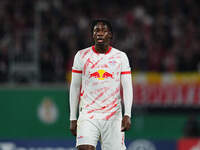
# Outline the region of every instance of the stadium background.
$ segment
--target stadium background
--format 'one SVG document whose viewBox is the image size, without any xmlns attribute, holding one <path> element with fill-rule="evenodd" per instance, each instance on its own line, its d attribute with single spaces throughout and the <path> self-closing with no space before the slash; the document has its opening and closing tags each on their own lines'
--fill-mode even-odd
<svg viewBox="0 0 200 150">
<path fill-rule="evenodd" d="M 103 0 L 99 1 L 83 0 L 0 0 L 0 119 L 0 149 L 5 150 L 24 149 L 60 149 L 68 150 L 75 146 L 75 138 L 69 133 L 69 98 L 68 100 L 71 69 L 74 54 L 80 49 L 87 47 L 92 44 L 91 33 L 89 25 L 90 21 L 95 18 L 107 18 L 113 23 L 114 37 L 112 43 L 113 46 L 121 49 L 128 54 L 133 73 L 134 99 L 132 123 L 132 127 L 130 131 L 126 133 L 128 150 L 200 150 L 199 129 L 200 113 L 200 48 L 200 8 L 199 0 L 156 0 L 152 1 L 146 0 L 134 1 L 112 0 L 107 1 Z"/>
</svg>

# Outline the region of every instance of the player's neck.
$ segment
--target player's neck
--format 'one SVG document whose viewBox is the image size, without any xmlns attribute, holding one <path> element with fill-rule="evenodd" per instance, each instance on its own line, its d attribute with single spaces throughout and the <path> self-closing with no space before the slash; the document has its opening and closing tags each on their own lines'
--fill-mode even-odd
<svg viewBox="0 0 200 150">
<path fill-rule="evenodd" d="M 109 47 L 109 45 L 95 45 L 95 50 L 100 53 L 106 53 L 108 51 Z"/>
</svg>

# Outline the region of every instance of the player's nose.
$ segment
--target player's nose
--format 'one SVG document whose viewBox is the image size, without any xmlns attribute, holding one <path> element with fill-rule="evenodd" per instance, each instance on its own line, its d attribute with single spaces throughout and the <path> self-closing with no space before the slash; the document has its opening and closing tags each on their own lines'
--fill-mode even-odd
<svg viewBox="0 0 200 150">
<path fill-rule="evenodd" d="M 100 30 L 100 31 L 97 32 L 97 36 L 103 36 L 104 34 L 104 32 Z"/>
</svg>

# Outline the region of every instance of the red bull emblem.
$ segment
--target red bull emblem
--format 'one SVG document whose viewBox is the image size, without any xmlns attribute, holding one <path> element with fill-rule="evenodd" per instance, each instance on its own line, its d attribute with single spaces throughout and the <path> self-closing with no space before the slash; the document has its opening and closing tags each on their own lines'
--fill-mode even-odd
<svg viewBox="0 0 200 150">
<path fill-rule="evenodd" d="M 96 78 L 100 80 L 104 80 L 105 78 L 109 78 L 109 77 L 113 79 L 113 74 L 110 73 L 105 71 L 106 70 L 98 70 L 97 72 L 91 73 L 89 78 L 93 78 L 92 77 Z"/>
</svg>

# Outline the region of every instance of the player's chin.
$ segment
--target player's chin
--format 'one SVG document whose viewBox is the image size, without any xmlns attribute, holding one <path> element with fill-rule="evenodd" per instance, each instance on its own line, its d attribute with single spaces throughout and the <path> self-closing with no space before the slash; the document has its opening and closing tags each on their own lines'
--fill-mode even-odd
<svg viewBox="0 0 200 150">
<path fill-rule="evenodd" d="M 100 46 L 104 46 L 105 44 L 105 42 L 96 42 L 96 45 Z"/>
</svg>

